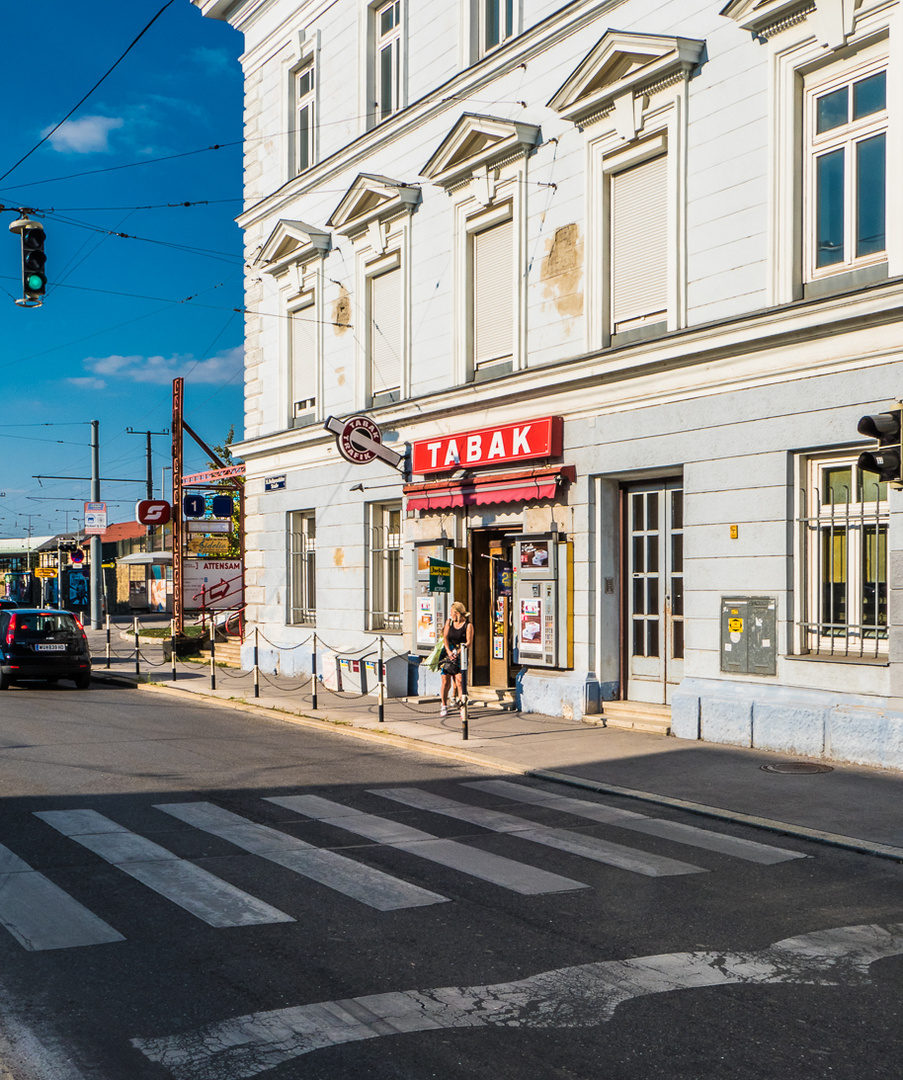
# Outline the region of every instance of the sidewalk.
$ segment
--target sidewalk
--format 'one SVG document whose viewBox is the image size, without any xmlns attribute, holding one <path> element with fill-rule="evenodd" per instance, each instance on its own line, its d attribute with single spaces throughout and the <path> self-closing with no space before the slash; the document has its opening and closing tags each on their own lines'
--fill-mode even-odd
<svg viewBox="0 0 903 1080">
<path fill-rule="evenodd" d="M 259 698 L 254 697 L 253 674 L 223 667 L 216 668 L 216 690 L 210 688 L 210 663 L 178 662 L 176 682 L 172 682 L 170 662 L 164 662 L 162 643 L 141 641 L 140 681 L 136 676 L 133 639 L 112 636 L 110 670 L 105 667 L 106 632 L 88 630 L 97 682 L 125 683 L 150 693 L 190 694 L 254 713 L 277 711 L 282 718 L 328 730 L 338 725 L 347 733 L 450 756 L 506 772 L 555 780 L 599 792 L 617 794 L 875 854 L 903 860 L 903 773 L 839 764 L 830 771 L 804 775 L 764 772 L 761 766 L 806 760 L 788 755 L 683 740 L 543 716 L 470 707 L 468 740 L 464 741 L 458 710 L 441 719 L 438 703 L 386 699 L 383 724 L 379 722 L 375 697 L 332 692 L 319 685 L 316 711 L 312 707 L 310 678 L 260 675 Z"/>
</svg>

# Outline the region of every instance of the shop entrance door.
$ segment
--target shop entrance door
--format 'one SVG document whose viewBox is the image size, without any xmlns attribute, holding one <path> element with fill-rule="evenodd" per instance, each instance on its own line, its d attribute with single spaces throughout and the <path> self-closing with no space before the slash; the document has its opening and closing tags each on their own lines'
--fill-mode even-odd
<svg viewBox="0 0 903 1080">
<path fill-rule="evenodd" d="M 512 637 L 511 620 L 513 579 L 512 570 L 512 545 L 508 530 L 492 529 L 472 530 L 470 535 L 471 575 L 471 608 L 474 633 L 470 680 L 471 685 L 505 689 L 514 685 L 515 670 L 512 664 Z"/>
<path fill-rule="evenodd" d="M 670 705 L 672 690 L 683 678 L 684 636 L 683 543 L 683 501 L 682 480 L 670 480 L 651 484 L 634 486 L 626 490 L 626 519 L 624 560 L 626 567 L 626 633 L 622 646 L 627 652 L 627 700 Z"/>
</svg>

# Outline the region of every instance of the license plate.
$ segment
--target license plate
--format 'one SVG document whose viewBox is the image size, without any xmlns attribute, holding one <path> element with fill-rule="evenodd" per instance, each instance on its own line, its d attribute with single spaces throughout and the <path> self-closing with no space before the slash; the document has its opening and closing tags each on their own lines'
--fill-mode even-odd
<svg viewBox="0 0 903 1080">
<path fill-rule="evenodd" d="M 65 644 L 40 644 L 36 645 L 37 651 L 46 652 L 65 652 L 66 648 Z"/>
</svg>

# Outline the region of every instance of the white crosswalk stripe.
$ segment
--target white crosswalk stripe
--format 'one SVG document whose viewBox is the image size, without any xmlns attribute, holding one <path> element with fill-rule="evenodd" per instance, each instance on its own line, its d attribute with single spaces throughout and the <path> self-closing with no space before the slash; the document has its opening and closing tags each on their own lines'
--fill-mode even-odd
<svg viewBox="0 0 903 1080">
<path fill-rule="evenodd" d="M 332 851 L 317 848 L 285 833 L 256 823 L 208 802 L 157 804 L 156 808 L 188 824 L 219 837 L 245 850 L 379 910 L 385 911 L 448 902 L 446 897 L 406 882 Z"/>
<path fill-rule="evenodd" d="M 498 780 L 466 782 L 462 786 L 532 805 L 564 811 L 572 815 L 634 831 L 656 836 L 684 844 L 718 852 L 763 865 L 770 865 L 801 858 L 807 858 L 804 854 L 741 838 L 712 832 L 702 828 L 638 813 L 556 793 L 531 786 Z"/>
<path fill-rule="evenodd" d="M 0 845 L 0 922 L 26 950 L 33 951 L 59 949 L 123 941 L 124 937 L 75 899 L 4 846 Z"/>
<path fill-rule="evenodd" d="M 538 894 L 586 888 L 586 884 L 450 840 L 441 839 L 430 834 L 403 824 L 349 808 L 317 796 L 270 797 L 267 801 L 389 846 L 454 869 L 522 894 Z"/>
<path fill-rule="evenodd" d="M 414 808 L 426 810 L 467 822 L 492 831 L 516 836 L 521 839 L 540 844 L 622 869 L 652 877 L 705 873 L 703 868 L 578 833 L 536 824 L 503 812 L 467 805 L 432 793 L 410 788 L 393 788 L 389 789 L 372 789 L 373 793 Z"/>
<path fill-rule="evenodd" d="M 60 832 L 93 852 L 127 874 L 210 925 L 216 927 L 235 927 L 295 921 L 291 917 L 194 864 L 178 857 L 166 849 L 125 829 L 96 811 L 85 809 L 70 811 L 41 811 L 34 814 Z"/>
</svg>

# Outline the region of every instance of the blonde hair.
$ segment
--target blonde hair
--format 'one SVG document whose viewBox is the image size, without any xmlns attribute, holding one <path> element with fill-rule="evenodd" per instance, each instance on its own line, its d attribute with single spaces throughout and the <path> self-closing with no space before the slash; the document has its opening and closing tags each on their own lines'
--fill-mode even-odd
<svg viewBox="0 0 903 1080">
<path fill-rule="evenodd" d="M 465 606 L 462 602 L 456 601 L 451 604 L 451 613 L 458 613 L 465 619 L 470 617 L 470 612 L 466 611 Z"/>
</svg>

